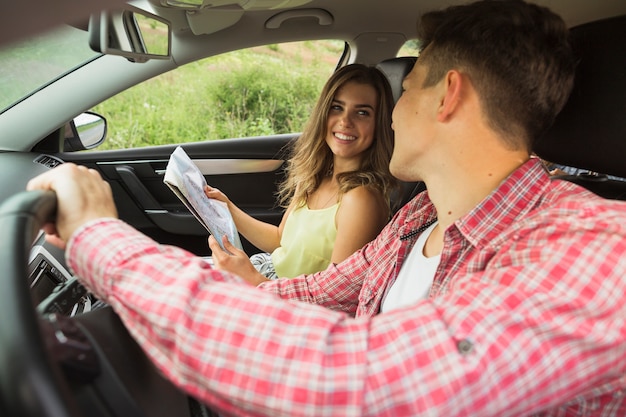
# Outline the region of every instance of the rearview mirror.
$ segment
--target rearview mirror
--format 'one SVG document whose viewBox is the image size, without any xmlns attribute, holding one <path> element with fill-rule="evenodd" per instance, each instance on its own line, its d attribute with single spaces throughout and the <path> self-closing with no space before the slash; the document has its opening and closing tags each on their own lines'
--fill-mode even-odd
<svg viewBox="0 0 626 417">
<path fill-rule="evenodd" d="M 151 59 L 169 59 L 171 55 L 171 30 L 168 22 L 156 16 L 142 10 L 125 10 L 121 11 L 105 11 L 91 16 L 89 23 L 89 40 L 90 46 L 94 51 L 106 54 L 123 56 L 133 62 L 146 62 Z"/>
</svg>

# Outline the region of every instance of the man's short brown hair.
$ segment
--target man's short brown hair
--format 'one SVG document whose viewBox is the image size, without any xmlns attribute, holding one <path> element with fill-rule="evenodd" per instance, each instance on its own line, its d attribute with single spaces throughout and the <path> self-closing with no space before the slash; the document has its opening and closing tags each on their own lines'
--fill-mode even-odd
<svg viewBox="0 0 626 417">
<path fill-rule="evenodd" d="M 517 0 L 483 0 L 468 5 L 456 6 L 423 15 L 418 28 L 423 50 L 428 48 L 420 57 L 418 64 L 427 66 L 427 74 L 424 86 L 434 85 L 451 69 L 456 69 L 467 75 L 479 94 L 487 120 L 492 128 L 502 134 L 512 148 L 519 149 L 521 145 L 530 149 L 533 143 L 553 122 L 555 117 L 564 105 L 570 93 L 573 83 L 575 64 L 569 41 L 569 32 L 563 20 L 547 8 Z M 525 143 L 520 143 L 515 138 L 524 138 Z"/>
</svg>

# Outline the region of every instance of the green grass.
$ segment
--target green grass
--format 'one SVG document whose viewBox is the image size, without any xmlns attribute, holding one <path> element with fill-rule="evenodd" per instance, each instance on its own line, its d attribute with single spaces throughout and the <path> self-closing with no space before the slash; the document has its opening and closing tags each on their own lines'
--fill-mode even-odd
<svg viewBox="0 0 626 417">
<path fill-rule="evenodd" d="M 324 84 L 333 71 L 343 50 L 343 41 L 306 41 L 296 43 L 274 44 L 230 53 L 192 63 L 147 81 L 105 101 L 92 109 L 106 118 L 108 122 L 107 140 L 97 150 L 116 149 L 297 132 L 301 131 Z M 30 91 L 94 54 L 87 45 L 85 32 L 76 30 L 66 36 L 45 36 L 46 43 L 25 42 L 23 47 L 14 48 L 7 53 L 0 52 L 0 61 L 7 65 L 0 66 L 0 108 L 10 104 Z M 410 42 L 399 55 L 414 55 Z M 14 66 L 21 68 L 19 72 L 3 70 Z M 147 29 L 146 37 L 152 33 Z"/>
<path fill-rule="evenodd" d="M 87 32 L 64 27 L 39 36 L 21 41 L 0 49 L 0 110 L 12 104 L 26 95 L 64 73 L 72 68 L 97 55 L 88 45 L 88 36 Z"/>
<path fill-rule="evenodd" d="M 196 62 L 150 80 L 119 94 L 95 107 L 94 111 L 106 117 L 109 123 L 108 140 L 97 150 L 126 148 L 207 140 L 297 132 L 301 130 L 324 83 L 330 75 L 344 45 L 336 42 L 326 42 L 273 45 L 230 53 Z"/>
</svg>

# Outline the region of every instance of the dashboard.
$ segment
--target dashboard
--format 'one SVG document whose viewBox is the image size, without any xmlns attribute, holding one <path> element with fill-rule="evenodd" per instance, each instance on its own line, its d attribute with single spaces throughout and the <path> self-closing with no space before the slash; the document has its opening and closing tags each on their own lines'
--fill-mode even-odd
<svg viewBox="0 0 626 417">
<path fill-rule="evenodd" d="M 64 260 L 64 252 L 46 241 L 44 233 L 40 233 L 32 247 L 29 259 L 28 268 L 29 283 L 34 304 L 38 306 L 38 311 L 42 314 L 48 314 L 55 313 L 66 316 L 72 316 L 90 311 L 100 303 L 92 298 L 85 288 L 69 270 Z"/>
<path fill-rule="evenodd" d="M 0 339 L 0 361 L 3 365 L 0 392 L 0 415 L 14 415 L 13 409 L 24 410 L 21 414 L 40 415 L 43 408 L 59 411 L 61 394 L 55 394 L 64 390 L 76 399 L 77 414 L 100 417 L 121 416 L 190 416 L 190 398 L 165 378 L 130 335 L 114 311 L 88 291 L 78 280 L 65 261 L 66 252 L 47 242 L 45 234 L 40 230 L 35 237 L 27 226 L 34 223 L 18 212 L 12 212 L 11 202 L 3 214 L 11 228 L 8 239 L 0 240 L 0 253 L 6 253 L 1 262 L 6 262 L 8 288 L 3 299 L 17 301 L 1 303 L 12 318 L 12 325 L 4 327 Z M 51 156 L 28 152 L 4 152 L 0 150 L 0 175 L 4 180 L 0 193 L 0 203 L 25 190 L 29 180 L 63 162 Z M 28 302 L 28 294 L 16 279 L 25 280 L 30 289 L 30 296 L 38 314 L 33 315 Z M 39 210 L 35 207 L 28 207 L 34 215 Z M 12 398 L 11 409 L 7 405 L 6 398 Z M 36 399 L 37 395 L 46 396 L 43 400 Z M 52 368 L 58 370 L 50 374 Z"/>
<path fill-rule="evenodd" d="M 44 233 L 40 232 L 32 245 L 28 263 L 28 278 L 34 305 L 37 305 L 40 313 L 46 314 L 55 312 L 67 316 L 72 316 L 90 311 L 101 304 L 89 294 L 86 290 L 77 280 L 66 265 L 64 251 L 47 242 Z M 0 174 L 2 178 L 8 179 L 0 189 L 0 202 L 4 201 L 14 194 L 25 191 L 28 180 L 64 162 L 59 159 L 45 154 L 26 152 L 0 152 Z"/>
</svg>

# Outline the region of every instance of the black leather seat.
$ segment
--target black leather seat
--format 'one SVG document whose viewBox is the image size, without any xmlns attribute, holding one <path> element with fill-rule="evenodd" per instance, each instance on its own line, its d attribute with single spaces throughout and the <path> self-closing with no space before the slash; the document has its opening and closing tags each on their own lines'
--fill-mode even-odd
<svg viewBox="0 0 626 417">
<path fill-rule="evenodd" d="M 417 59 L 416 57 L 398 57 L 385 60 L 380 62 L 376 67 L 385 75 L 389 82 L 393 94 L 394 102 L 396 104 L 402 93 L 402 83 L 404 79 L 412 69 Z M 426 189 L 423 182 L 401 182 L 399 191 L 392 197 L 392 208 L 394 212 L 403 206 L 416 195 Z"/>
<path fill-rule="evenodd" d="M 580 168 L 589 172 L 576 175 L 558 175 L 554 179 L 564 179 L 577 183 L 606 198 L 626 200 L 626 182 L 610 176 L 626 178 L 626 42 L 626 16 L 622 16 L 581 25 L 571 29 L 572 43 L 576 55 L 579 60 L 573 91 L 566 105 L 551 128 L 537 143 L 534 150 L 539 157 L 548 161 L 567 166 Z"/>
<path fill-rule="evenodd" d="M 385 75 L 389 82 L 393 94 L 394 102 L 395 104 L 397 102 L 402 93 L 402 83 L 404 79 L 412 69 L 418 57 L 406 56 L 408 57 L 401 57 L 391 58 L 380 62 L 376 67 Z"/>
</svg>

